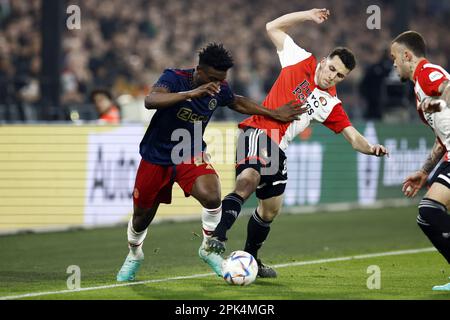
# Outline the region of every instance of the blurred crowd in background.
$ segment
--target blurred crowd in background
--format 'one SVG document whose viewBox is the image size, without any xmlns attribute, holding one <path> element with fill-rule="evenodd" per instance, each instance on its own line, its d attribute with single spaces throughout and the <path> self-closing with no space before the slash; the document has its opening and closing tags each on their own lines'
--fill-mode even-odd
<svg viewBox="0 0 450 320">
<path fill-rule="evenodd" d="M 64 30 L 63 40 L 62 83 L 61 103 L 64 110 L 74 110 L 78 106 L 92 106 L 91 91 L 100 88 L 107 88 L 116 104 L 120 105 L 123 111 L 127 108 L 143 108 L 142 100 L 164 69 L 169 67 L 188 68 L 196 66 L 198 50 L 210 41 L 222 42 L 233 55 L 236 63 L 228 78 L 235 92 L 261 102 L 274 82 L 280 70 L 278 56 L 265 31 L 265 23 L 283 14 L 304 9 L 327 7 L 331 12 L 330 20 L 319 26 L 310 21 L 292 29 L 290 33 L 296 42 L 319 58 L 326 56 L 334 46 L 348 46 L 357 56 L 358 65 L 349 78 L 338 86 L 338 94 L 352 119 L 409 120 L 408 112 L 403 111 L 411 101 L 410 90 L 405 92 L 406 85 L 400 85 L 393 74 L 388 47 L 396 31 L 393 26 L 398 16 L 398 9 L 389 1 L 329 1 L 285 0 L 261 0 L 255 1 L 229 0 L 223 1 L 183 0 L 74 0 L 69 2 L 81 7 L 81 30 Z M 0 0 L 0 121 L 28 121 L 39 120 L 41 49 L 40 16 L 41 0 Z M 444 0 L 410 1 L 409 28 L 423 33 L 429 48 L 429 60 L 446 68 L 450 67 L 450 37 L 447 33 L 450 1 Z M 365 9 L 376 2 L 381 7 L 381 30 L 369 30 L 366 26 L 367 14 Z M 229 120 L 237 117 L 233 111 L 217 110 L 216 120 Z M 124 120 L 141 120 L 139 112 L 122 113 Z M 75 118 L 67 114 L 67 119 Z"/>
</svg>

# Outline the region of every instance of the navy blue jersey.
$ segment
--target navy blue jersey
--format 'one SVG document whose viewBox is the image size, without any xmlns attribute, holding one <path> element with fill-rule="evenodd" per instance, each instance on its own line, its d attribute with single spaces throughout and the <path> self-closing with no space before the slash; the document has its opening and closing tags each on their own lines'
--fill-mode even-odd
<svg viewBox="0 0 450 320">
<path fill-rule="evenodd" d="M 206 150 L 206 145 L 202 138 L 206 127 L 214 111 L 217 107 L 230 105 L 234 99 L 234 95 L 229 86 L 226 82 L 222 82 L 220 88 L 220 93 L 212 97 L 208 95 L 202 98 L 198 98 L 184 101 L 172 106 L 157 110 L 153 117 L 149 126 L 140 144 L 140 153 L 143 159 L 153 164 L 166 165 L 171 165 L 176 164 L 171 157 L 173 149 L 177 150 L 182 149 L 177 154 L 187 160 L 194 156 L 197 152 Z M 181 70 L 177 69 L 166 69 L 154 86 L 167 88 L 171 93 L 190 91 L 194 89 L 193 80 L 194 69 Z M 189 133 L 190 139 L 180 138 L 180 131 L 183 135 L 183 131 Z M 196 139 L 194 139 L 194 125 L 196 128 Z M 190 151 L 190 154 L 185 154 L 184 150 Z M 183 148 L 179 147 L 183 144 Z"/>
</svg>

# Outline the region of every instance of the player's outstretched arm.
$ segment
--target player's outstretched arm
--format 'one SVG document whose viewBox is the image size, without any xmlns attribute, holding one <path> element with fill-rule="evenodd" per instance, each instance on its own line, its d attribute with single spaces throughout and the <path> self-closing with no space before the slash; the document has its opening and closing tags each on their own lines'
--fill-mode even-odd
<svg viewBox="0 0 450 320">
<path fill-rule="evenodd" d="M 290 122 L 296 120 L 298 120 L 300 115 L 307 112 L 307 108 L 294 101 L 291 101 L 284 105 L 276 109 L 269 109 L 262 106 L 254 102 L 250 99 L 239 95 L 235 95 L 234 101 L 230 108 L 240 113 L 250 115 L 261 115 L 269 117 L 281 122 Z"/>
<path fill-rule="evenodd" d="M 373 156 L 381 157 L 389 154 L 386 148 L 382 145 L 377 144 L 373 145 L 368 142 L 366 138 L 357 131 L 353 126 L 349 126 L 342 131 L 342 133 L 346 140 L 352 145 L 353 149 L 359 152 L 369 155 L 375 155 Z"/>
<path fill-rule="evenodd" d="M 437 138 L 430 154 L 421 169 L 413 173 L 406 178 L 403 183 L 402 191 L 406 197 L 414 197 L 425 184 L 429 175 L 439 162 L 445 154 L 446 150 L 441 144 Z"/>
<path fill-rule="evenodd" d="M 153 87 L 151 92 L 145 99 L 145 107 L 148 109 L 161 109 L 169 107 L 174 105 L 180 102 L 185 101 L 191 99 L 200 98 L 208 95 L 213 96 L 220 92 L 220 82 L 211 82 L 200 86 L 190 91 L 183 92 L 179 92 L 171 93 L 167 88 L 161 87 Z"/>
<path fill-rule="evenodd" d="M 325 9 L 313 9 L 306 11 L 295 12 L 284 15 L 266 24 L 266 29 L 269 36 L 279 52 L 283 49 L 283 45 L 287 34 L 287 30 L 291 27 L 299 23 L 306 21 L 313 21 L 319 24 L 327 20 L 330 14 L 329 10 L 324 8 Z"/>
</svg>

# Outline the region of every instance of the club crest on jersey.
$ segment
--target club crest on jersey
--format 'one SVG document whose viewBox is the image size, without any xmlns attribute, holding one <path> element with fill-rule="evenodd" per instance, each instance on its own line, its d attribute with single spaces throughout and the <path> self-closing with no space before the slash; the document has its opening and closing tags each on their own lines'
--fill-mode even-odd
<svg viewBox="0 0 450 320">
<path fill-rule="evenodd" d="M 217 99 L 213 98 L 214 99 L 211 99 L 208 105 L 208 107 L 210 110 L 214 110 L 217 106 L 218 102 L 217 103 Z"/>
<path fill-rule="evenodd" d="M 328 102 L 327 101 L 324 97 L 319 97 L 319 100 L 322 106 L 326 106 Z"/>
</svg>

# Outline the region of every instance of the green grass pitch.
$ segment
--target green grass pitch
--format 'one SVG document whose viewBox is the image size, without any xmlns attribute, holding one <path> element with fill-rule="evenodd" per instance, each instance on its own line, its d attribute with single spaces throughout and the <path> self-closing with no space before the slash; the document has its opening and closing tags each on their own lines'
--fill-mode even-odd
<svg viewBox="0 0 450 320">
<path fill-rule="evenodd" d="M 431 286 L 449 282 L 450 268 L 443 258 L 435 251 L 328 262 L 307 263 L 311 261 L 402 250 L 428 248 L 432 246 L 415 223 L 417 209 L 413 207 L 355 210 L 346 212 L 293 215 L 282 215 L 274 222 L 271 233 L 260 254 L 264 262 L 271 265 L 306 262 L 297 266 L 284 266 L 277 269 L 280 276 L 276 279 L 259 279 L 247 288 L 227 285 L 222 279 L 211 274 L 211 270 L 197 256 L 200 228 L 199 222 L 163 223 L 151 226 L 144 247 L 146 258 L 137 278 L 145 283 L 112 287 L 117 284 L 115 277 L 127 253 L 126 227 L 41 234 L 26 234 L 0 237 L 0 297 L 17 296 L 27 299 L 172 299 L 180 300 L 203 299 L 213 300 L 268 299 L 298 300 L 307 299 L 450 299 L 450 292 L 433 292 Z M 248 216 L 241 216 L 229 234 L 227 253 L 242 248 Z M 90 290 L 75 292 L 67 292 L 67 268 L 72 264 L 81 268 L 81 288 Z M 381 289 L 368 290 L 366 282 L 371 275 L 366 271 L 370 265 L 377 265 L 381 271 Z M 40 292 L 53 292 L 45 295 L 29 296 L 22 295 Z"/>
</svg>

